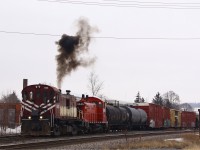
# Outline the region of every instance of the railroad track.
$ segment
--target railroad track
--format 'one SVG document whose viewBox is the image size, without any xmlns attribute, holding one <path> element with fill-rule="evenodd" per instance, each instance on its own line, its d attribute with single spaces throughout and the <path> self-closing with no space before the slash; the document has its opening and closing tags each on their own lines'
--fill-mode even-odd
<svg viewBox="0 0 200 150">
<path fill-rule="evenodd" d="M 150 131 L 139 133 L 135 133 L 134 135 L 134 132 L 130 133 L 128 132 L 112 134 L 102 134 L 96 135 L 80 136 L 68 137 L 64 139 L 60 139 L 54 138 L 50 140 L 46 141 L 38 142 L 39 141 L 34 142 L 30 142 L 19 144 L 12 144 L 2 145 L 1 144 L 0 149 L 25 149 L 48 148 L 65 145 L 69 145 L 80 144 L 84 143 L 100 141 L 117 139 L 121 139 L 136 138 L 140 138 L 148 136 L 162 135 L 173 134 L 179 134 L 193 132 L 195 132 L 191 130 L 187 130 L 185 131 L 179 130 L 181 131 L 166 131 L 148 132 Z"/>
<path fill-rule="evenodd" d="M 0 146 L 3 145 L 9 145 L 15 143 L 15 144 L 18 143 L 24 143 L 28 141 L 30 142 L 33 141 L 43 140 L 44 142 L 44 140 L 53 139 L 50 137 L 36 137 L 25 135 L 8 135 L 6 136 L 0 136 Z"/>
<path fill-rule="evenodd" d="M 0 136 L 0 143 L 8 143 L 12 141 L 15 141 L 19 139 L 22 140 L 23 137 L 20 135 L 2 135 L 4 136 Z"/>
</svg>

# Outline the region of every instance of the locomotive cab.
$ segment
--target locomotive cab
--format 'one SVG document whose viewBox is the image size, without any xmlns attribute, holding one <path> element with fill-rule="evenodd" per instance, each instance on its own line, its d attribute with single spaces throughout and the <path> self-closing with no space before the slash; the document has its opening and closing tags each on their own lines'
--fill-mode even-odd
<svg viewBox="0 0 200 150">
<path fill-rule="evenodd" d="M 45 85 L 40 84 L 36 85 L 33 85 L 25 87 L 22 91 L 22 116 L 21 118 L 22 122 L 22 126 L 21 130 L 22 134 L 35 135 L 49 135 L 51 132 L 51 128 L 53 124 L 54 120 L 54 118 L 53 120 L 55 110 L 53 109 L 59 100 L 60 91 L 52 87 Z"/>
<path fill-rule="evenodd" d="M 82 122 L 84 128 L 85 127 L 86 132 L 102 132 L 107 131 L 107 125 L 106 108 L 106 103 L 99 98 L 95 97 L 88 97 L 88 95 L 86 95 L 86 98 L 83 94 L 81 100 L 77 102 L 78 114 L 78 115 Z"/>
</svg>

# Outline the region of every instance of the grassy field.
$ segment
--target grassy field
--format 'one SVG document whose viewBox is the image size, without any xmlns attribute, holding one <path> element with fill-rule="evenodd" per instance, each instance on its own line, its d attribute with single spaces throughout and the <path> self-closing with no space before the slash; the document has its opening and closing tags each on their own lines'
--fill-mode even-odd
<svg viewBox="0 0 200 150">
<path fill-rule="evenodd" d="M 117 145 L 116 149 L 124 150 L 131 149 L 177 149 L 194 150 L 200 150 L 200 142 L 199 135 L 193 133 L 192 135 L 191 133 L 189 134 L 180 135 L 180 138 L 176 139 L 178 138 L 171 139 L 159 138 L 155 140 L 154 138 L 146 140 L 143 140 L 137 139 L 134 141 L 128 141 L 124 144 Z"/>
</svg>

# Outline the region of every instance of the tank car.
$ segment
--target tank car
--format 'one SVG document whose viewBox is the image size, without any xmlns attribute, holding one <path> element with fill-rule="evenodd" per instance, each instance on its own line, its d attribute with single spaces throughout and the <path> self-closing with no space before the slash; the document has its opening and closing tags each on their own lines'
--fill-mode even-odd
<svg viewBox="0 0 200 150">
<path fill-rule="evenodd" d="M 125 130 L 130 130 L 138 128 L 144 128 L 146 124 L 147 118 L 147 116 L 146 112 L 141 109 L 138 109 L 132 108 L 128 106 L 111 105 L 107 105 L 106 109 L 108 121 L 109 129 L 112 130 L 122 130 L 127 129 Z"/>
<path fill-rule="evenodd" d="M 129 115 L 126 110 L 127 109 L 122 108 L 124 107 L 120 107 L 109 105 L 107 105 L 106 108 L 106 112 L 108 123 L 109 130 L 118 130 L 127 129 L 129 124 L 128 119 L 129 119 Z"/>
<path fill-rule="evenodd" d="M 141 109 L 137 109 L 127 106 L 123 106 L 127 111 L 129 115 L 129 125 L 130 123 L 129 128 L 132 129 L 138 129 L 145 128 L 145 127 L 147 120 L 147 115 L 145 111 Z"/>
<path fill-rule="evenodd" d="M 77 115 L 76 98 L 72 95 L 70 95 L 70 91 L 66 91 L 66 94 L 62 94 L 60 90 L 54 87 L 48 85 L 40 84 L 36 84 L 34 85 L 26 86 L 22 91 L 22 115 L 21 120 L 22 124 L 21 129 L 22 134 L 35 135 L 58 135 L 62 134 L 71 133 L 71 134 L 76 133 L 76 126 L 75 126 L 77 119 Z"/>
</svg>

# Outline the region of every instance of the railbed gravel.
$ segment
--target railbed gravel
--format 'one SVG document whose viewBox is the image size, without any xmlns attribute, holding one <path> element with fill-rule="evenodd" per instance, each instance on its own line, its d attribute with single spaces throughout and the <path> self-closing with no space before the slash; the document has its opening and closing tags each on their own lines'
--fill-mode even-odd
<svg viewBox="0 0 200 150">
<path fill-rule="evenodd" d="M 125 138 L 123 139 L 108 140 L 104 141 L 90 142 L 81 144 L 71 145 L 65 145 L 57 147 L 50 148 L 46 148 L 49 150 L 54 149 L 61 149 L 78 150 L 99 150 L 118 149 L 118 145 L 123 144 L 127 142 L 136 142 L 140 141 L 149 140 L 153 138 L 156 139 L 163 139 L 176 138 L 180 138 L 181 135 L 179 134 L 174 134 L 172 135 L 162 135 L 145 137 L 129 138 L 126 140 Z M 171 148 L 170 150 L 172 150 Z"/>
</svg>

